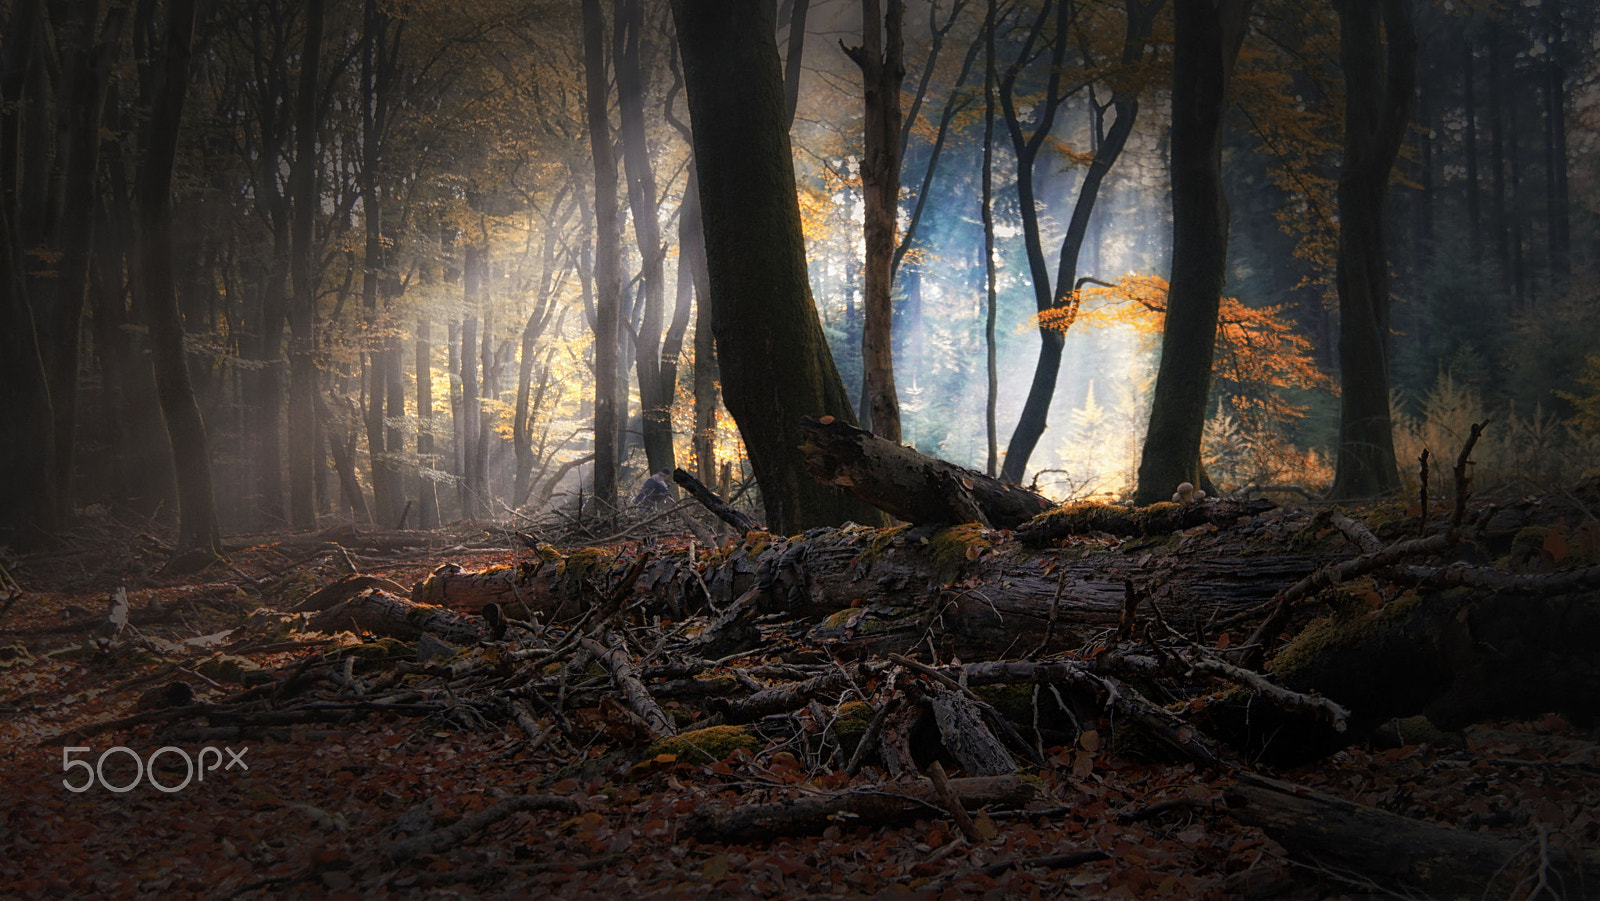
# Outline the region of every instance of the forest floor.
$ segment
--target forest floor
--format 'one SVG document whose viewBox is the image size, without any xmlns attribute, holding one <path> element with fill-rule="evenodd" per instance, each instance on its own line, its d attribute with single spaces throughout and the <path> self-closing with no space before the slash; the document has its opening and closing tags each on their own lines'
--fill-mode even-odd
<svg viewBox="0 0 1600 901">
<path fill-rule="evenodd" d="M 1068 745 L 1042 746 L 1046 764 L 1022 769 L 1034 800 L 976 814 L 964 825 L 933 805 L 904 821 L 866 822 L 838 813 L 819 831 L 734 844 L 689 836 L 688 821 L 768 801 L 892 786 L 878 765 L 846 776 L 843 753 L 821 767 L 814 739 L 832 712 L 814 701 L 795 715 L 797 737 L 720 754 L 646 753 L 613 701 L 568 703 L 564 714 L 488 718 L 469 695 L 485 684 L 441 668 L 385 659 L 359 669 L 322 666 L 359 638 L 300 631 L 275 614 L 355 571 L 409 587 L 446 561 L 477 570 L 528 556 L 507 531 L 428 532 L 417 546 L 368 551 L 321 536 L 287 533 L 229 537 L 228 562 L 192 576 L 163 576 L 164 539 L 147 527 L 121 525 L 106 517 L 80 529 L 51 551 L 4 561 L 23 593 L 0 618 L 0 896 L 20 898 L 451 898 L 504 897 L 643 898 L 1124 898 L 1151 899 L 1413 897 L 1343 867 L 1316 863 L 1230 816 L 1222 799 L 1236 775 L 1118 745 L 1112 722 L 1088 723 Z M 1549 713 L 1529 721 L 1492 723 L 1381 748 L 1363 743 L 1275 776 L 1407 817 L 1526 843 L 1495 897 L 1534 898 L 1549 846 L 1600 844 L 1600 753 L 1596 733 Z M 204 725 L 171 712 L 193 705 L 222 706 L 254 692 L 261 711 L 313 670 L 327 676 L 297 687 L 300 719 Z M 129 597 L 130 627 L 113 641 L 94 636 L 119 585 Z M 1600 886 L 1551 886 L 1545 897 L 1600 897 Z M 605 547 L 624 557 L 640 549 L 626 540 Z M 384 691 L 419 686 L 406 698 Z"/>
</svg>

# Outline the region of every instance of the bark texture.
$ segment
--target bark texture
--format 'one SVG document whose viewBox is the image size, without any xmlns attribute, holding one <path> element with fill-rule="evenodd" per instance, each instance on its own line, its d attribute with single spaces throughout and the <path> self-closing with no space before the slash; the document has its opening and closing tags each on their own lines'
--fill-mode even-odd
<svg viewBox="0 0 1600 901">
<path fill-rule="evenodd" d="M 877 511 L 819 486 L 805 469 L 800 450 L 800 417 L 831 415 L 853 422 L 849 400 L 834 364 L 810 292 L 781 79 L 768 4 L 720 0 L 716 2 L 673 3 L 689 101 L 710 282 L 710 301 L 725 403 L 740 428 L 761 490 L 768 525 L 784 533 L 849 521 L 880 521 Z"/>
<path fill-rule="evenodd" d="M 1229 211 L 1221 176 L 1222 136 L 1230 82 L 1246 28 L 1251 0 L 1224 0 L 1218 3 L 1179 2 L 1175 7 L 1171 143 L 1173 243 L 1169 299 L 1150 420 L 1140 464 L 1136 500 L 1143 505 L 1164 500 L 1184 481 L 1206 488 L 1200 465 L 1200 448 L 1212 372 L 1218 315 L 1227 259 Z"/>
</svg>

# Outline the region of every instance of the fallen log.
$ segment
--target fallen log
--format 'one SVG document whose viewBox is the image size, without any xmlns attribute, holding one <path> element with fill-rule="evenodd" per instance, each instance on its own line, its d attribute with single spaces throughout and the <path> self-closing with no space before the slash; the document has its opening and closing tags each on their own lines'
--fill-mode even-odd
<svg viewBox="0 0 1600 901">
<path fill-rule="evenodd" d="M 938 817 L 944 813 L 937 790 L 929 780 L 922 779 L 912 782 L 887 784 L 835 794 L 804 796 L 790 800 L 741 806 L 725 811 L 704 807 L 684 819 L 681 832 L 703 842 L 745 843 L 767 840 L 775 836 L 817 834 L 831 825 L 883 825 L 915 819 Z M 1019 808 L 1034 797 L 1033 787 L 1015 775 L 949 779 L 949 787 L 965 809 Z"/>
<path fill-rule="evenodd" d="M 814 478 L 912 524 L 980 522 L 997 528 L 1013 529 L 1054 505 L 1048 499 L 1027 490 L 919 452 L 830 417 L 803 419 L 805 465 Z"/>
<path fill-rule="evenodd" d="M 458 644 L 474 644 L 487 638 L 482 619 L 438 606 L 417 604 L 379 588 L 367 588 L 354 597 L 339 603 L 311 617 L 308 623 L 308 630 L 335 632 L 348 629 L 411 640 L 428 633 Z"/>
<path fill-rule="evenodd" d="M 1095 533 L 1126 537 L 1161 535 L 1209 525 L 1219 529 L 1229 528 L 1241 519 L 1273 509 L 1277 505 L 1265 499 L 1239 499 L 1225 498 L 1195 501 L 1186 503 L 1164 502 L 1138 508 L 1087 501 L 1065 504 L 1043 512 L 1016 529 L 1019 539 L 1028 546 L 1043 547 L 1056 540 Z"/>
<path fill-rule="evenodd" d="M 1318 565 L 1322 558 L 1305 554 L 1239 554 L 1236 549 L 1207 553 L 1179 545 L 1179 539 L 1147 539 L 1134 554 L 1113 541 L 1082 541 L 1067 549 L 1032 550 L 1006 534 L 967 524 L 921 534 L 907 526 L 889 529 L 844 527 L 784 539 L 758 532 L 713 551 L 659 553 L 638 574 L 627 596 L 628 604 L 674 619 L 712 609 L 728 613 L 737 601 L 747 617 L 778 613 L 817 623 L 807 637 L 849 657 L 904 650 L 931 636 L 953 653 L 975 660 L 1037 647 L 1043 642 L 1053 607 L 1058 621 L 1047 650 L 1079 647 L 1087 638 L 1120 624 L 1128 579 L 1146 582 L 1157 575 L 1182 587 L 1182 607 L 1163 610 L 1168 621 L 1190 633 L 1231 617 L 1245 616 Z M 628 573 L 627 563 L 590 548 L 564 556 L 547 547 L 540 555 L 506 566 L 473 572 L 444 566 L 413 589 L 413 600 L 473 613 L 492 601 L 513 612 L 525 608 L 552 623 L 582 616 Z M 707 631 L 714 636 L 730 631 L 743 642 L 717 642 L 717 657 L 752 646 L 755 629 L 729 629 L 731 621 Z"/>
<path fill-rule="evenodd" d="M 1402 889 L 1419 890 L 1431 897 L 1502 897 L 1530 871 L 1550 866 L 1568 886 L 1600 886 L 1600 853 L 1588 849 L 1579 856 L 1551 844 L 1541 857 L 1538 842 L 1526 842 L 1432 824 L 1379 810 L 1294 784 L 1246 773 L 1224 793 L 1227 813 L 1242 822 L 1260 827 L 1294 855 L 1323 868 L 1331 865 Z"/>
</svg>

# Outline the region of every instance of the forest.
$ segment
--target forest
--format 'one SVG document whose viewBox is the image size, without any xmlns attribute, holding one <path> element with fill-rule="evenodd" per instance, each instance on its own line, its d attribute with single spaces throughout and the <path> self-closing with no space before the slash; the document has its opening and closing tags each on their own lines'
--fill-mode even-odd
<svg viewBox="0 0 1600 901">
<path fill-rule="evenodd" d="M 0 709 L 12 796 L 0 804 L 0 876 L 28 896 L 558 895 L 1314 898 L 1378 891 L 1421 897 L 1581 898 L 1600 886 L 1599 823 L 1600 445 L 1600 8 L 1570 0 L 0 0 Z M 153 754 L 248 742 L 280 768 L 168 795 Z M 73 787 L 71 753 L 116 742 L 139 775 L 103 757 L 86 788 Z M 93 823 L 148 814 L 165 824 L 158 840 L 114 836 Z M 134 863 L 163 843 L 207 864 Z M 80 848 L 63 869 L 44 857 L 63 842 Z M 181 824 L 227 820 L 206 837 Z"/>
</svg>

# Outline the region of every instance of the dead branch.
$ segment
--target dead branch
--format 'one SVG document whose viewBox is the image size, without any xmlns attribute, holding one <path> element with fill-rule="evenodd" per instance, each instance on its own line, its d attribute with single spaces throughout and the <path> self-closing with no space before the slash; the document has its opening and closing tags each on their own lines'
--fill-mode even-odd
<svg viewBox="0 0 1600 901">
<path fill-rule="evenodd" d="M 765 531 L 764 527 L 751 517 L 725 502 L 690 473 L 678 467 L 673 473 L 673 481 L 687 491 L 708 510 L 732 527 L 740 535 L 755 531 Z"/>
<path fill-rule="evenodd" d="M 677 734 L 677 728 L 670 716 L 659 706 L 641 681 L 626 649 L 618 637 L 608 635 L 605 644 L 590 638 L 580 639 L 580 645 L 601 661 L 611 673 L 613 681 L 626 697 L 632 709 L 642 717 L 653 737 L 662 738 Z"/>
</svg>

